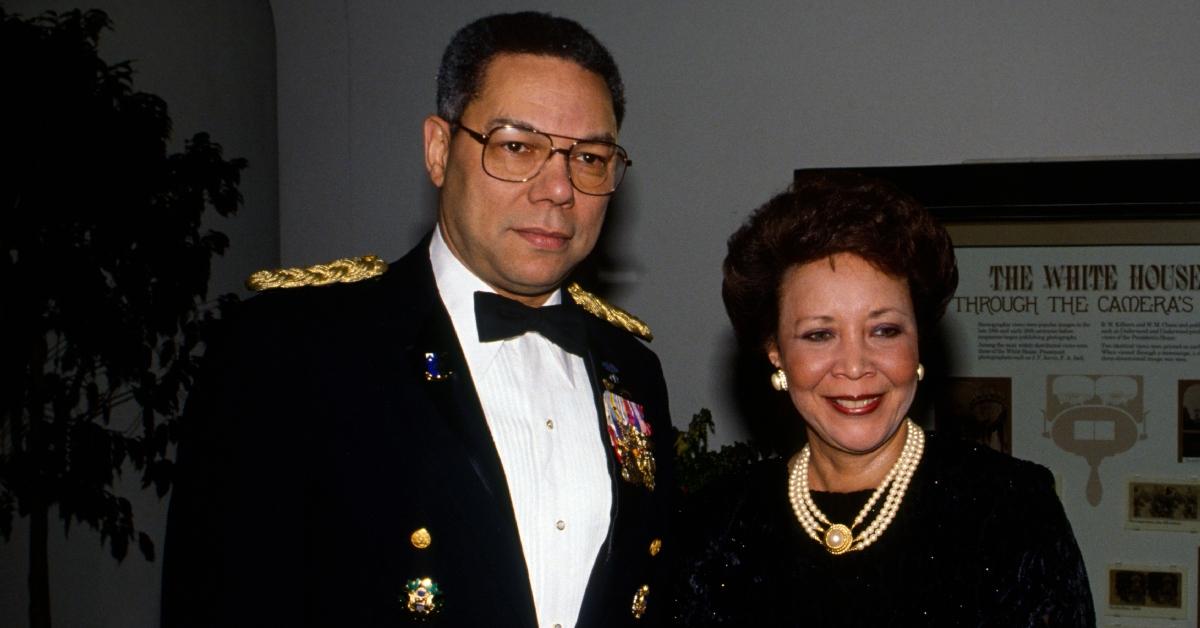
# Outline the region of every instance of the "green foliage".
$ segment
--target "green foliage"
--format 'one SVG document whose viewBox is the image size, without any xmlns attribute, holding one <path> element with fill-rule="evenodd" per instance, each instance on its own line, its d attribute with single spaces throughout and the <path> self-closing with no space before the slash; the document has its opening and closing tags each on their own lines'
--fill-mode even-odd
<svg viewBox="0 0 1200 628">
<path fill-rule="evenodd" d="M 224 252 L 229 242 L 223 234 L 201 228 L 201 216 L 208 206 L 227 217 L 242 203 L 238 187 L 245 160 L 223 158 L 221 147 L 201 132 L 186 142 L 183 153 L 167 154 L 172 125 L 163 99 L 134 90 L 130 63 L 107 64 L 97 55 L 98 36 L 111 24 L 103 12 L 91 10 L 24 18 L 0 11 L 0 78 L 6 95 L 0 100 L 0 283 L 4 295 L 0 312 L 0 535 L 10 536 L 14 510 L 20 517 L 56 504 L 66 527 L 82 522 L 98 530 L 115 558 L 122 559 L 133 541 L 148 560 L 155 556 L 151 538 L 135 530 L 130 502 L 112 492 L 113 481 L 127 463 L 141 472 L 144 487 L 153 486 L 162 497 L 172 484 L 169 444 L 174 443 L 181 396 L 192 384 L 205 325 L 216 317 L 207 295 L 211 256 Z"/>
<path fill-rule="evenodd" d="M 710 410 L 702 408 L 692 418 L 686 431 L 675 431 L 675 461 L 678 480 L 684 494 L 695 494 L 716 478 L 741 474 L 753 463 L 763 458 L 763 453 L 748 443 L 742 442 L 722 446 L 718 451 L 711 451 L 708 446 L 708 435 L 716 431 Z"/>
</svg>

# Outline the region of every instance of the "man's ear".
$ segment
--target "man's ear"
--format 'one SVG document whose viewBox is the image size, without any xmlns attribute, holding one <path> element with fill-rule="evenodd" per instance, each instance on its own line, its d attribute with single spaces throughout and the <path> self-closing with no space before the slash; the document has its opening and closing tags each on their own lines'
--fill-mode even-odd
<svg viewBox="0 0 1200 628">
<path fill-rule="evenodd" d="M 447 160 L 449 155 L 451 131 L 450 124 L 437 115 L 430 115 L 423 121 L 424 154 L 426 169 L 433 184 L 439 188 L 444 184 Z"/>
</svg>

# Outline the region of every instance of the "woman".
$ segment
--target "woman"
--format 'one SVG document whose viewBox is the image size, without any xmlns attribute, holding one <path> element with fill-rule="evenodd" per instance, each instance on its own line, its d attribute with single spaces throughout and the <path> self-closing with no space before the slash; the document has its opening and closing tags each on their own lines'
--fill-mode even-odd
<svg viewBox="0 0 1200 628">
<path fill-rule="evenodd" d="M 926 434 L 906 416 L 925 372 L 919 361 L 918 339 L 930 336 L 958 281 L 949 235 L 915 201 L 881 182 L 846 173 L 807 175 L 759 209 L 730 240 L 723 289 L 725 305 L 740 341 L 762 353 L 775 370 L 769 384 L 789 399 L 803 420 L 808 443 L 788 459 L 764 461 L 745 478 L 732 479 L 700 496 L 688 521 L 694 538 L 685 546 L 678 619 L 685 626 L 1095 626 L 1087 573 L 1047 469 L 982 448 Z"/>
</svg>

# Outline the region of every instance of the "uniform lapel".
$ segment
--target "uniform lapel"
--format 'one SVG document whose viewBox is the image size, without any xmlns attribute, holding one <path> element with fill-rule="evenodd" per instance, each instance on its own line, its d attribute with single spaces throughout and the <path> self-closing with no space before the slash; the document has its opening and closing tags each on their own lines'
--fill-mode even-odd
<svg viewBox="0 0 1200 628">
<path fill-rule="evenodd" d="M 437 492 L 462 525 L 461 532 L 477 557 L 475 580 L 478 591 L 490 591 L 498 624 L 530 626 L 536 623 L 526 566 L 505 477 L 463 353 L 452 324 L 437 291 L 429 259 L 427 241 L 401 260 L 402 267 L 387 273 L 400 279 L 390 292 L 397 308 L 410 310 L 407 315 L 394 317 L 393 321 L 407 320 L 408 329 L 394 329 L 393 355 L 404 362 L 397 376 L 408 380 L 396 387 L 396 391 L 418 391 L 427 397 L 432 415 L 419 418 L 402 416 L 411 400 L 397 398 L 391 423 L 393 440 L 414 439 L 413 421 L 437 422 L 448 430 L 454 442 L 439 448 L 436 466 L 458 480 L 451 485 L 437 486 Z M 444 379 L 429 381 L 426 377 L 425 354 L 434 353 Z M 457 604 L 488 603 L 462 594 Z M 396 469 L 399 478 L 412 470 Z M 446 591 L 447 600 L 454 599 L 453 592 Z"/>
<path fill-rule="evenodd" d="M 620 479 L 620 468 L 610 443 L 603 406 L 599 372 L 597 368 L 599 361 L 596 352 L 599 344 L 595 342 L 589 330 L 589 351 L 585 359 L 588 375 L 593 391 L 594 404 L 597 414 L 597 425 L 604 447 L 609 474 L 612 500 L 608 533 L 595 560 L 581 608 L 577 628 L 582 628 L 592 625 L 590 619 L 599 615 L 603 610 L 604 600 L 608 597 L 607 592 L 611 587 L 610 581 L 615 553 L 616 532 L 622 509 Z M 564 298 L 570 298 L 564 294 Z"/>
<path fill-rule="evenodd" d="M 585 359 L 595 401 L 598 431 L 605 446 L 613 498 L 608 535 L 595 561 L 576 628 L 611 628 L 661 625 L 669 596 L 665 586 L 666 558 L 660 555 L 665 534 L 673 482 L 670 470 L 670 420 L 666 397 L 656 359 L 624 332 L 591 315 L 582 314 L 587 322 L 589 352 Z M 655 489 L 651 491 L 643 483 L 623 480 L 621 463 L 617 458 L 608 433 L 607 405 L 603 396 L 608 388 L 611 384 L 613 393 L 638 406 L 651 433 L 651 453 L 659 462 L 654 478 Z M 565 293 L 563 302 L 578 307 Z"/>
<path fill-rule="evenodd" d="M 620 359 L 612 353 L 613 345 L 599 335 L 604 324 L 589 315 L 581 312 L 587 320 L 589 352 L 585 359 L 589 379 L 592 387 L 597 417 L 596 425 L 604 445 L 611 483 L 612 496 L 611 519 L 607 537 L 596 558 L 582 605 L 577 628 L 596 628 L 612 625 L 613 618 L 620 618 L 621 624 L 630 617 L 628 608 L 617 607 L 623 596 L 619 588 L 621 577 L 627 570 L 624 560 L 629 556 L 629 548 L 622 546 L 634 537 L 628 528 L 646 514 L 642 510 L 648 499 L 646 488 L 622 481 L 620 464 L 616 458 L 607 429 L 607 418 L 602 397 L 604 390 L 601 382 L 607 371 L 603 370 L 606 363 L 619 367 Z M 563 301 L 577 307 L 564 290 Z M 627 593 L 632 600 L 633 589 Z"/>
</svg>

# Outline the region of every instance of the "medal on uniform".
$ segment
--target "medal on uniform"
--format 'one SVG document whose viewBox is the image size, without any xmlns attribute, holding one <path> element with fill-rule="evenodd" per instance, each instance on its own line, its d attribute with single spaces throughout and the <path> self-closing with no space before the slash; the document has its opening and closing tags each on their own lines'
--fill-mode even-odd
<svg viewBox="0 0 1200 628">
<path fill-rule="evenodd" d="M 647 608 L 647 598 L 649 591 L 649 585 L 643 585 L 635 591 L 631 606 L 631 610 L 632 614 L 635 619 L 641 619 Z"/>
<path fill-rule="evenodd" d="M 628 393 L 618 392 L 617 386 L 619 382 L 615 367 L 605 362 L 604 367 L 610 372 L 602 381 L 605 389 L 602 393 L 602 401 L 606 417 L 606 427 L 615 456 L 621 467 L 621 479 L 636 485 L 641 484 L 653 492 L 655 484 L 655 462 L 650 439 L 653 430 L 645 417 L 644 407 L 628 398 Z"/>
<path fill-rule="evenodd" d="M 405 587 L 407 600 L 405 605 L 408 611 L 421 616 L 427 616 L 433 614 L 441 608 L 441 592 L 438 584 L 428 577 L 409 580 Z"/>
</svg>

